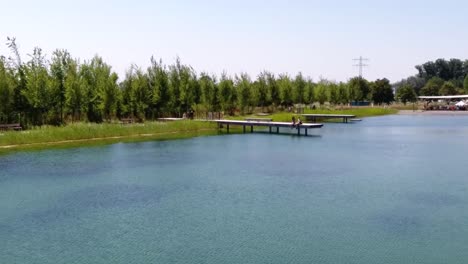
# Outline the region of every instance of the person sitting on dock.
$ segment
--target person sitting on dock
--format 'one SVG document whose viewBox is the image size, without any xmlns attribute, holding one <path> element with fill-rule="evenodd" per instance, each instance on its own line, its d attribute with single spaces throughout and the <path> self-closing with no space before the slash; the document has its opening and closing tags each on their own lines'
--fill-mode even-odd
<svg viewBox="0 0 468 264">
<path fill-rule="evenodd" d="M 302 122 L 300 118 L 299 117 L 296 124 L 298 128 L 301 124 L 302 126 Z"/>
</svg>

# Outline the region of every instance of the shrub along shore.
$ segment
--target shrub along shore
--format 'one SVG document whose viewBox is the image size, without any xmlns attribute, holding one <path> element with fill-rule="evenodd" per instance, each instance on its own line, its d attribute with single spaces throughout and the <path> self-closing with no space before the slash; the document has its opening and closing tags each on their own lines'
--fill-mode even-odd
<svg viewBox="0 0 468 264">
<path fill-rule="evenodd" d="M 63 126 L 40 126 L 24 131 L 12 131 L 0 133 L 0 154 L 5 154 L 20 150 L 38 150 L 52 148 L 75 147 L 108 144 L 120 142 L 128 142 L 158 140 L 164 140 L 190 138 L 199 136 L 216 135 L 219 133 L 214 123 L 188 120 L 183 121 L 169 122 L 151 122 L 131 124 L 109 123 L 74 123 Z M 351 108 L 353 109 L 333 110 L 306 110 L 305 113 L 341 114 L 353 114 L 359 117 L 364 117 L 394 114 L 398 111 L 390 108 Z M 298 114 L 287 112 L 278 112 L 268 116 L 276 121 L 290 122 L 292 116 Z M 236 116 L 227 118 L 243 119 L 247 116 Z"/>
</svg>

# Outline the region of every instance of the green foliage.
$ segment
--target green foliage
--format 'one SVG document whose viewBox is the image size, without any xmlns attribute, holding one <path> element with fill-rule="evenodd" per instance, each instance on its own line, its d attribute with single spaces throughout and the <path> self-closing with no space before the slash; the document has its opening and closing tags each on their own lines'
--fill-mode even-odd
<svg viewBox="0 0 468 264">
<path fill-rule="evenodd" d="M 338 103 L 343 105 L 349 102 L 348 91 L 347 85 L 344 83 L 340 82 L 338 86 L 338 90 L 337 94 L 338 99 Z"/>
<path fill-rule="evenodd" d="M 413 88 L 409 84 L 405 84 L 407 85 L 404 85 L 397 90 L 396 97 L 399 101 L 406 105 L 406 103 L 410 102 L 414 102 L 417 100 L 417 96 Z"/>
<path fill-rule="evenodd" d="M 263 109 L 265 105 L 266 106 L 271 104 L 271 97 L 270 90 L 267 83 L 267 74 L 266 72 L 262 72 L 257 78 L 257 79 L 253 84 L 253 90 L 255 97 L 254 95 L 255 100 L 254 105 L 261 106 Z"/>
<path fill-rule="evenodd" d="M 327 91 L 327 87 L 326 89 L 327 83 L 324 81 L 322 81 L 318 83 L 316 91 L 316 98 L 320 105 L 324 105 L 328 98 Z"/>
<path fill-rule="evenodd" d="M 13 111 L 13 89 L 11 83 L 11 77 L 9 72 L 7 70 L 4 57 L 0 57 L 0 114 L 0 123 L 4 122 L 8 122 L 11 120 L 10 116 Z"/>
<path fill-rule="evenodd" d="M 461 79 L 468 73 L 464 67 L 463 62 L 458 59 L 450 59 L 448 62 L 444 59 L 438 59 L 435 61 L 430 61 L 415 67 L 418 71 L 418 77 L 423 78 L 426 80 L 429 80 L 435 77 L 439 78 L 446 81 L 450 80 L 454 80 Z"/>
<path fill-rule="evenodd" d="M 293 84 L 293 97 L 295 102 L 301 104 L 305 102 L 304 98 L 305 96 L 305 92 L 307 83 L 302 75 L 302 73 L 298 73 L 295 78 Z"/>
<path fill-rule="evenodd" d="M 464 80 L 464 84 L 463 85 L 465 93 L 468 93 L 468 76 L 467 74 Z"/>
<path fill-rule="evenodd" d="M 42 126 L 32 127 L 30 130 L 21 132 L 5 132 L 2 136 L 2 140 L 0 141 L 0 154 L 10 151 L 21 149 L 38 148 L 37 149 L 54 146 L 81 146 L 84 144 L 93 144 L 112 143 L 118 141 L 153 140 L 173 139 L 213 134 L 217 132 L 215 124 L 207 122 L 187 121 L 168 122 L 167 123 L 155 122 L 147 122 L 144 124 L 128 125 L 124 125 L 113 123 L 104 123 L 100 124 L 90 123 L 76 123 L 65 126 L 51 127 L 53 126 Z M 8 146 L 13 145 L 7 149 L 1 148 L 1 146 Z"/>
<path fill-rule="evenodd" d="M 236 75 L 236 88 L 238 92 L 239 96 L 238 95 L 239 106 L 241 113 L 245 113 L 246 109 L 250 106 L 251 106 L 251 82 L 250 78 L 247 74 L 243 73 L 238 78 Z"/>
<path fill-rule="evenodd" d="M 63 123 L 63 114 L 66 97 L 65 95 L 66 93 L 65 83 L 68 71 L 68 67 L 72 60 L 69 53 L 65 50 L 55 50 L 52 56 L 52 62 L 50 66 L 50 70 L 52 83 L 51 88 L 52 105 L 54 105 L 60 117 L 60 123 Z"/>
<path fill-rule="evenodd" d="M 65 105 L 67 112 L 71 115 L 72 121 L 78 120 L 79 121 L 82 117 L 82 113 L 86 111 L 86 87 L 83 82 L 81 75 L 79 73 L 79 67 L 77 62 L 72 60 L 68 64 L 66 71 L 64 84 L 65 92 Z"/>
<path fill-rule="evenodd" d="M 202 73 L 200 79 L 200 87 L 203 95 L 202 100 L 203 104 L 206 106 L 209 111 L 217 111 L 214 109 L 218 109 L 220 105 L 219 90 L 216 86 L 215 81 L 212 77 L 205 73 Z"/>
<path fill-rule="evenodd" d="M 151 91 L 151 102 L 150 106 L 151 108 L 152 116 L 157 115 L 161 112 L 168 112 L 170 108 L 169 103 L 171 100 L 171 95 L 169 87 L 169 79 L 168 74 L 165 67 L 162 63 L 162 61 L 158 61 L 151 57 L 151 65 L 148 69 L 147 72 L 149 84 L 149 87 Z"/>
<path fill-rule="evenodd" d="M 228 78 L 226 73 L 223 73 L 219 84 L 221 109 L 226 112 L 229 112 L 230 114 L 234 114 L 235 106 L 235 100 L 233 100 L 233 97 L 235 97 L 234 83 L 232 79 Z"/>
<path fill-rule="evenodd" d="M 371 96 L 374 103 L 378 105 L 385 104 L 389 104 L 394 101 L 393 89 L 392 88 L 388 79 L 384 78 L 385 79 L 379 79 L 375 81 L 372 85 L 371 90 Z"/>
<path fill-rule="evenodd" d="M 277 106 L 281 104 L 281 95 L 279 86 L 274 74 L 267 72 L 265 72 L 267 85 L 269 90 L 270 102 L 275 106 Z"/>
<path fill-rule="evenodd" d="M 281 105 L 284 106 L 292 106 L 293 104 L 293 86 L 291 81 L 288 75 L 286 74 L 281 74 L 278 80 L 278 84 L 280 92 Z"/>
<path fill-rule="evenodd" d="M 122 97 L 121 114 L 124 117 L 133 117 L 139 120 L 145 120 L 147 112 L 151 109 L 150 107 L 153 102 L 153 97 L 151 93 L 153 90 L 151 89 L 150 82 L 147 75 L 143 74 L 142 70 L 140 69 L 131 68 L 126 74 L 126 80 L 122 83 L 121 88 Z M 109 107 L 110 110 L 114 108 Z"/>
<path fill-rule="evenodd" d="M 455 86 L 452 82 L 445 82 L 442 86 L 439 91 L 439 95 L 445 96 L 448 95 L 455 95 L 459 92 L 457 92 L 457 88 Z"/>
<path fill-rule="evenodd" d="M 188 112 L 191 107 L 196 101 L 197 94 L 195 94 L 194 84 L 193 80 L 195 75 L 192 68 L 186 65 L 180 65 L 180 61 L 178 64 L 179 69 L 178 70 L 179 77 L 180 83 L 179 81 L 180 91 L 180 107 L 182 112 Z M 214 105 L 219 105 L 219 103 L 214 103 Z"/>
<path fill-rule="evenodd" d="M 310 78 L 306 81 L 305 92 L 305 103 L 308 104 L 313 104 L 315 100 L 315 95 L 314 93 L 315 85 Z"/>
<path fill-rule="evenodd" d="M 16 44 L 16 39 L 8 37 L 7 40 L 7 45 L 8 47 L 14 55 L 14 58 L 9 57 L 9 61 L 12 66 L 9 69 L 11 80 L 11 84 L 13 87 L 13 106 L 11 111 L 10 116 L 18 116 L 18 118 L 12 118 L 9 122 L 13 121 L 23 123 L 23 127 L 26 122 L 31 122 L 32 110 L 30 105 L 29 105 L 25 95 L 26 94 L 27 84 L 26 75 L 27 65 L 23 64 L 21 59 L 19 50 Z"/>
<path fill-rule="evenodd" d="M 335 105 L 337 105 L 340 101 L 339 97 L 338 96 L 338 86 L 334 83 L 330 83 L 328 86 L 329 94 L 328 96 L 330 104 Z"/>
<path fill-rule="evenodd" d="M 421 94 L 427 96 L 434 96 L 439 95 L 439 91 L 442 86 L 444 83 L 444 82 L 441 78 L 437 77 L 434 77 L 430 79 L 421 90 Z"/>
<path fill-rule="evenodd" d="M 104 62 L 101 57 L 95 56 L 89 64 L 82 65 L 81 70 L 81 74 L 83 77 L 83 86 L 87 93 L 87 117 L 90 122 L 101 122 L 105 119 L 110 119 L 113 114 L 114 116 L 117 103 L 117 83 L 118 76 L 111 71 L 111 67 Z"/>
<path fill-rule="evenodd" d="M 368 81 L 360 77 L 355 77 L 349 80 L 349 99 L 353 101 L 363 101 L 367 100 L 369 95 L 370 89 Z"/>
<path fill-rule="evenodd" d="M 45 59 L 40 48 L 35 48 L 27 65 L 28 65 L 26 72 L 26 90 L 22 91 L 32 109 L 31 118 L 34 124 L 41 125 L 45 123 L 45 115 L 49 106 L 51 105 L 52 101 L 50 100 L 51 94 L 50 80 Z"/>
<path fill-rule="evenodd" d="M 407 84 L 411 86 L 416 93 L 416 94 L 420 94 L 421 89 L 423 88 L 426 83 L 426 80 L 423 78 L 416 76 L 411 76 L 398 82 L 394 84 L 397 90 L 401 87 Z"/>
</svg>

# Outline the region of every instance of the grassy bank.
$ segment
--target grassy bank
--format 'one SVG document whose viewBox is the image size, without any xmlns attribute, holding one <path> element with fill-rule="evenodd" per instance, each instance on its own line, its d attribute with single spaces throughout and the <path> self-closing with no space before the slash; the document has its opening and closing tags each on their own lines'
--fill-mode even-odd
<svg viewBox="0 0 468 264">
<path fill-rule="evenodd" d="M 0 134 L 0 154 L 4 154 L 19 150 L 30 149 L 40 149 L 56 147 L 71 147 L 87 145 L 91 145 L 106 144 L 118 142 L 128 142 L 150 140 L 161 140 L 186 138 L 204 135 L 217 134 L 216 125 L 208 122 L 184 121 L 178 122 L 149 122 L 142 124 L 123 125 L 119 124 L 105 124 L 83 123 L 72 124 L 62 127 L 53 127 L 49 126 L 37 127 L 30 130 L 19 132 L 6 132 Z"/>
<path fill-rule="evenodd" d="M 389 108 L 381 108 L 363 107 L 361 108 L 337 109 L 336 110 L 324 109 L 314 109 L 316 110 L 309 109 L 305 109 L 304 113 L 307 114 L 348 114 L 355 115 L 359 118 L 375 116 L 379 116 L 399 113 L 397 109 Z M 275 121 L 290 122 L 293 115 L 298 116 L 298 114 L 286 112 L 280 112 L 278 113 L 274 113 L 266 117 L 271 118 Z M 242 119 L 247 116 L 239 116 L 234 119 Z M 324 120 L 327 121 L 334 121 L 332 120 Z"/>
</svg>

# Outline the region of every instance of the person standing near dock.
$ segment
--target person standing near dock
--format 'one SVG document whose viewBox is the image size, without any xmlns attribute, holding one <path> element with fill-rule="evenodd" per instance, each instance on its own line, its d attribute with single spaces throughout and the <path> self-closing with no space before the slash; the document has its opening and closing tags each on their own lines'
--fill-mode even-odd
<svg viewBox="0 0 468 264">
<path fill-rule="evenodd" d="M 296 123 L 296 121 L 295 116 L 292 116 L 292 127 L 295 127 Z"/>
</svg>

